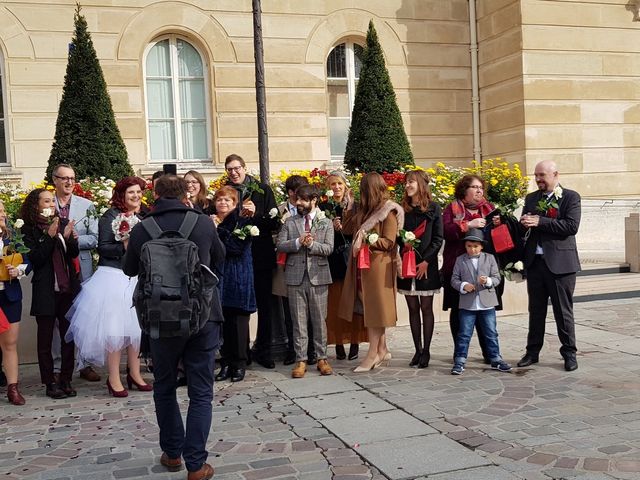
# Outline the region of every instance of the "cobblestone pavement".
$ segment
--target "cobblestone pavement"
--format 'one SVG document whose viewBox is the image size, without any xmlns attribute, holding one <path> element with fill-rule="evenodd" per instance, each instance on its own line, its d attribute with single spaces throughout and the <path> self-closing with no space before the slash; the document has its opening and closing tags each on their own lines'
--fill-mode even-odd
<svg viewBox="0 0 640 480">
<path fill-rule="evenodd" d="M 466 371 L 461 377 L 449 375 L 452 346 L 447 323 L 437 323 L 429 369 L 418 370 L 407 367 L 412 351 L 408 326 L 390 330 L 389 338 L 393 358 L 388 365 L 363 375 L 351 372 L 354 362 L 332 361 L 337 375 L 321 378 L 313 368 L 302 381 L 289 379 L 289 367 L 280 366 L 274 371 L 250 370 L 244 383 L 217 383 L 213 426 L 209 441 L 210 460 L 216 468 L 216 479 L 235 480 L 290 479 L 319 480 L 332 478 L 340 480 L 422 478 L 444 480 L 639 479 L 640 471 L 640 299 L 586 302 L 576 306 L 579 370 L 569 373 L 564 372 L 553 322 L 549 317 L 547 342 L 537 365 L 508 374 L 492 371 L 481 363 L 475 339 Z M 78 398 L 55 401 L 45 397 L 34 366 L 22 366 L 22 389 L 29 403 L 23 408 L 0 401 L 0 479 L 185 479 L 185 472 L 169 473 L 158 465 L 157 430 L 151 393 L 132 392 L 126 400 L 109 397 L 103 384 L 97 385 L 77 379 Z M 523 352 L 526 335 L 527 316 L 498 317 L 503 357 L 515 364 Z M 187 405 L 186 389 L 181 387 L 179 399 L 184 410 Z"/>
</svg>

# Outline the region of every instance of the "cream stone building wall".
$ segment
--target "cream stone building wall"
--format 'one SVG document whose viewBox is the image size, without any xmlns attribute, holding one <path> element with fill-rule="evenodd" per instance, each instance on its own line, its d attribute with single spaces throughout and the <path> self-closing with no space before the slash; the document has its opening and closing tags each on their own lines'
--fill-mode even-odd
<svg viewBox="0 0 640 480">
<path fill-rule="evenodd" d="M 640 136 L 638 132 L 640 84 L 639 28 L 628 0 L 477 0 L 482 158 L 499 156 L 518 163 L 529 173 L 541 158 L 556 158 L 567 181 L 586 196 L 599 197 L 640 195 Z M 272 171 L 285 167 L 318 166 L 330 160 L 326 58 L 334 47 L 343 42 L 363 43 L 369 19 L 375 23 L 417 163 L 427 165 L 438 161 L 465 166 L 473 155 L 469 11 L 469 0 L 262 0 L 268 114 Z M 183 162 L 182 169 L 194 167 L 210 175 L 220 172 L 224 157 L 235 151 L 256 167 L 257 161 L 251 0 L 196 0 L 189 2 L 152 0 L 86 0 L 82 5 L 109 88 L 120 129 L 135 169 L 146 174 L 159 168 L 150 159 L 144 61 L 150 45 L 162 35 L 179 35 L 199 50 L 205 65 L 207 132 L 210 152 L 204 162 Z M 27 182 L 41 180 L 51 147 L 73 25 L 74 0 L 3 0 L 0 5 L 0 74 L 2 79 L 8 163 L 0 167 L 2 179 Z"/>
</svg>

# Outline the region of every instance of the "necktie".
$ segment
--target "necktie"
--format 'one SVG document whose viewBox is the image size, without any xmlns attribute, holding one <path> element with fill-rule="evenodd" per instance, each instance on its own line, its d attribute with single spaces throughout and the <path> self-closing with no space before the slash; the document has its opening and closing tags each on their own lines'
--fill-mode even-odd
<svg viewBox="0 0 640 480">
<path fill-rule="evenodd" d="M 305 214 L 305 230 L 306 232 L 310 232 L 311 227 L 310 216 L 308 213 L 306 216 Z"/>
</svg>

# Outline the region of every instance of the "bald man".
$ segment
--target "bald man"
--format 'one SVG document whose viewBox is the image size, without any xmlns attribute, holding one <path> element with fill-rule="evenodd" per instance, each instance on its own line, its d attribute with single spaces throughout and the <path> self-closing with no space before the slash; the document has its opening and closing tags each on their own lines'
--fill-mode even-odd
<svg viewBox="0 0 640 480">
<path fill-rule="evenodd" d="M 562 187 L 559 182 L 559 175 L 555 161 L 542 161 L 535 166 L 535 181 L 539 190 L 527 195 L 520 222 L 526 239 L 524 259 L 527 281 L 529 324 L 526 353 L 518 363 L 518 367 L 525 367 L 538 362 L 544 339 L 548 300 L 551 300 L 558 336 L 561 343 L 560 353 L 564 359 L 564 367 L 566 371 L 577 370 L 575 330 L 573 312 L 573 297 L 577 272 L 581 270 L 577 249 L 575 236 L 578 231 L 581 215 L 581 199 L 579 193 Z"/>
</svg>

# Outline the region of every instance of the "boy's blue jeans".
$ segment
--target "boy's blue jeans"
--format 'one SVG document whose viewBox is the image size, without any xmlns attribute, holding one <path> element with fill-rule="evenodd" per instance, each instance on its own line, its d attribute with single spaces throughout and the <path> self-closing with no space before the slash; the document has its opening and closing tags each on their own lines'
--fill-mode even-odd
<svg viewBox="0 0 640 480">
<path fill-rule="evenodd" d="M 491 362 L 496 362 L 501 360 L 496 323 L 496 319 L 495 308 L 485 310 L 481 310 L 475 311 L 460 309 L 459 314 L 460 327 L 455 341 L 454 360 L 455 363 L 465 364 L 467 359 L 469 346 L 475 324 L 481 325 L 479 331 L 483 332 L 486 349 L 486 353 Z"/>
</svg>

